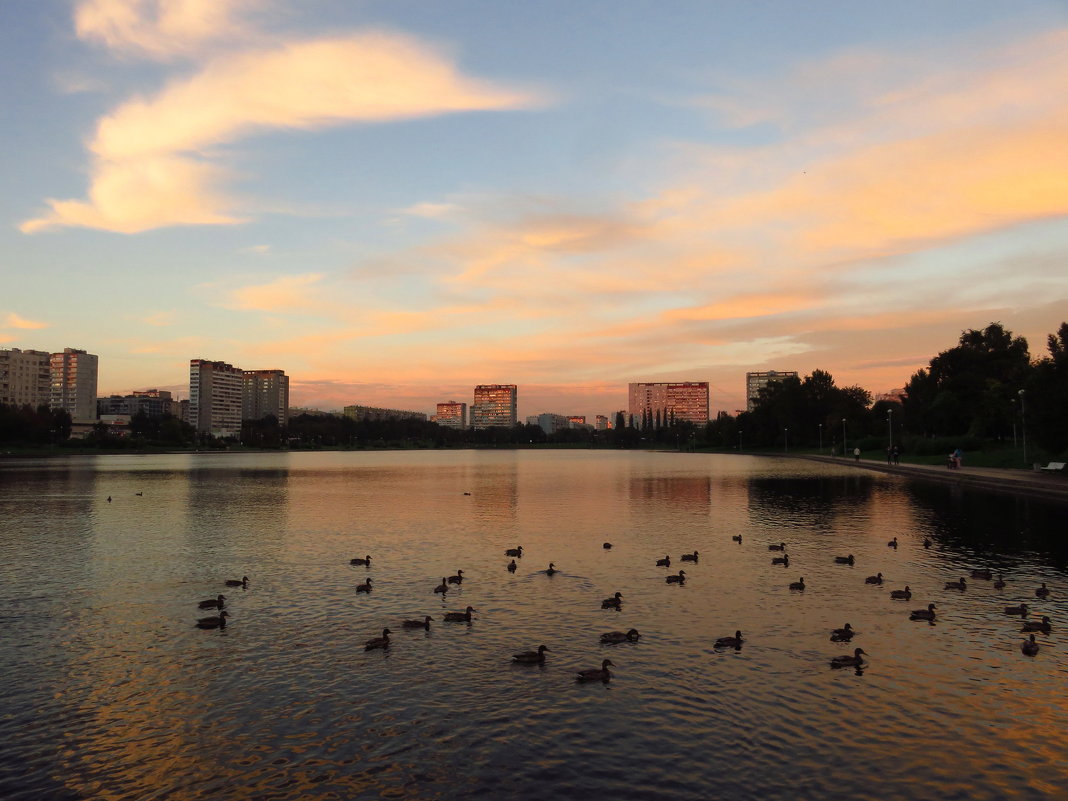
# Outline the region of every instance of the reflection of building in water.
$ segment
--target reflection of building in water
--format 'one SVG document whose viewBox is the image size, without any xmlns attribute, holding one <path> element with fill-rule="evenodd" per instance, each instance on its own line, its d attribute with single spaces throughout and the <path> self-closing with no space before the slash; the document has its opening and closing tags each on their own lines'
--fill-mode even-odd
<svg viewBox="0 0 1068 801">
<path fill-rule="evenodd" d="M 667 503 L 703 514 L 709 513 L 712 501 L 712 477 L 705 475 L 692 476 L 688 475 L 673 476 L 655 475 L 643 475 L 630 478 L 628 489 L 629 500 L 635 501 Z"/>
<path fill-rule="evenodd" d="M 475 519 L 480 522 L 495 523 L 511 523 L 516 519 L 519 502 L 519 475 L 518 466 L 513 452 L 507 461 L 496 461 L 474 464 L 471 481 L 474 488 L 472 498 L 475 511 Z"/>
</svg>

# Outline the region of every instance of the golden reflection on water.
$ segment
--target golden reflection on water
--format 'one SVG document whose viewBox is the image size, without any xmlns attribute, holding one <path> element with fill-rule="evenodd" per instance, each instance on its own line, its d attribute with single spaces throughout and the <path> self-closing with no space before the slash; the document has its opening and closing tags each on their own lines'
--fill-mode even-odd
<svg viewBox="0 0 1068 801">
<path fill-rule="evenodd" d="M 807 463 L 675 454 L 467 453 L 305 454 L 160 457 L 98 469 L 45 469 L 10 488 L 2 510 L 22 525 L 38 521 L 41 540 L 22 552 L 3 539 L 15 595 L 55 616 L 52 629 L 22 632 L 6 660 L 38 659 L 41 685 L 24 669 L 16 697 L 21 707 L 46 687 L 38 752 L 63 744 L 47 772 L 76 797 L 104 798 L 541 797 L 544 791 L 642 799 L 705 797 L 713 786 L 739 799 L 859 797 L 874 783 L 887 799 L 922 797 L 930 789 L 977 798 L 1053 796 L 1068 786 L 1064 755 L 1068 710 L 1058 689 L 1068 672 L 1055 628 L 1033 661 L 1019 654 L 1019 619 L 1002 616 L 1000 606 L 1026 597 L 1039 579 L 1063 588 L 1065 577 L 1040 554 L 955 551 L 940 541 L 928 552 L 919 541 L 944 525 L 932 500 L 918 505 L 897 480 Z M 943 583 L 991 560 L 1009 568 L 1015 583 L 1002 593 L 979 581 L 965 593 L 943 592 Z M 225 631 L 196 631 L 197 600 L 225 592 L 232 621 Z M 862 676 L 830 669 L 829 659 L 858 645 L 871 655 Z M 617 664 L 610 684 L 577 685 L 574 671 L 596 667 L 606 655 Z M 544 666 L 512 666 L 509 655 L 545 643 L 551 650 Z M 602 646 L 600 632 L 634 627 L 643 633 L 638 643 Z M 361 644 L 388 624 L 395 631 L 389 651 L 364 652 Z M 908 621 L 908 610 L 939 602 L 936 625 Z M 431 588 L 461 567 L 469 579 L 440 598 Z M 436 618 L 430 631 L 401 631 L 398 621 L 427 614 Z M 849 621 L 859 632 L 852 644 L 830 643 L 829 632 Z M 772 566 L 768 543 L 786 541 L 791 568 Z M 521 543 L 526 551 L 515 574 L 506 572 L 504 550 Z M 443 611 L 477 608 L 471 624 L 444 623 Z M 1058 622 L 1066 619 L 1063 591 L 1041 608 Z M 747 640 L 739 651 L 712 646 L 737 628 Z M 602 610 L 600 599 L 622 591 L 622 610 Z M 912 601 L 890 601 L 889 590 L 910 583 Z M 373 576 L 374 592 L 357 596 L 354 585 Z M 681 567 L 689 579 L 681 587 L 664 581 Z M 247 573 L 249 590 L 220 586 Z M 372 567 L 351 567 L 348 559 L 369 553 Z M 33 773 L 39 795 L 48 797 L 49 779 Z M 883 587 L 863 583 L 878 570 L 887 577 Z M 845 552 L 857 555 L 855 567 L 833 562 Z M 673 556 L 671 569 L 654 565 L 665 552 Z M 960 745 L 947 763 L 947 735 Z M 675 561 L 697 549 L 697 564 Z M 803 574 L 805 592 L 787 588 Z M 543 574 L 549 560 L 562 572 Z"/>
</svg>

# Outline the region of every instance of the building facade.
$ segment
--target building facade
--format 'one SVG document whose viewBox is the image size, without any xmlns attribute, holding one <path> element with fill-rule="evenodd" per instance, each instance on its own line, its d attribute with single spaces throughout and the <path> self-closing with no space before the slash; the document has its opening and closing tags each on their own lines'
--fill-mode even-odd
<svg viewBox="0 0 1068 801">
<path fill-rule="evenodd" d="M 98 357 L 83 350 L 69 348 L 65 348 L 63 352 L 50 354 L 50 406 L 54 409 L 66 410 L 74 423 L 94 423 L 97 418 Z"/>
<path fill-rule="evenodd" d="M 276 369 L 244 370 L 243 379 L 243 404 L 242 419 L 247 420 L 260 420 L 269 415 L 274 416 L 278 421 L 279 426 L 284 427 L 288 426 L 289 402 L 289 378 L 283 370 Z"/>
<path fill-rule="evenodd" d="M 604 415 L 596 415 L 595 420 L 595 430 L 602 431 L 608 430 L 612 427 L 608 417 Z"/>
<path fill-rule="evenodd" d="M 780 371 L 771 370 L 767 371 L 746 372 L 746 405 L 747 411 L 753 411 L 761 390 L 771 383 L 782 381 L 788 377 L 797 377 L 798 373 L 794 371 Z"/>
<path fill-rule="evenodd" d="M 645 420 L 660 420 L 662 426 L 673 422 L 688 422 L 698 425 L 705 425 L 709 419 L 709 382 L 640 382 L 629 384 L 629 414 L 633 419 L 636 427 L 642 427 Z"/>
<path fill-rule="evenodd" d="M 358 421 L 364 421 L 368 420 L 375 421 L 392 419 L 405 420 L 414 420 L 427 421 L 426 413 L 360 405 L 350 405 L 344 407 L 343 413 L 344 417 Z"/>
<path fill-rule="evenodd" d="M 563 415 L 551 413 L 544 413 L 540 414 L 526 417 L 526 424 L 539 426 L 547 436 L 551 436 L 561 430 L 567 429 L 571 427 L 568 417 Z"/>
<path fill-rule="evenodd" d="M 132 417 L 142 413 L 151 418 L 157 418 L 174 413 L 174 402 L 171 391 L 153 389 L 142 391 L 136 391 L 128 395 L 113 395 L 96 399 L 98 416 L 102 419 L 106 416 L 121 415 Z"/>
<path fill-rule="evenodd" d="M 471 424 L 473 428 L 485 428 L 497 426 L 514 427 L 517 423 L 517 385 L 497 385 L 479 385 L 474 388 L 474 396 L 471 408 Z"/>
<path fill-rule="evenodd" d="M 190 363 L 189 406 L 189 422 L 199 433 L 222 437 L 240 437 L 243 407 L 244 371 L 225 362 L 199 359 L 192 359 Z"/>
<path fill-rule="evenodd" d="M 468 405 L 463 402 L 450 401 L 436 404 L 437 413 L 431 417 L 431 421 L 450 428 L 463 429 L 467 428 Z"/>
<path fill-rule="evenodd" d="M 0 349 L 0 403 L 18 406 L 28 405 L 34 408 L 49 405 L 51 397 L 51 353 L 34 350 L 15 349 Z"/>
</svg>

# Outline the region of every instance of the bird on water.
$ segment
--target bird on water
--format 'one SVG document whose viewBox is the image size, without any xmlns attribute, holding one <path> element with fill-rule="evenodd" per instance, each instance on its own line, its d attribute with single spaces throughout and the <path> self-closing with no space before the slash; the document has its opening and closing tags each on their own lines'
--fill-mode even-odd
<svg viewBox="0 0 1068 801">
<path fill-rule="evenodd" d="M 226 599 L 224 595 L 219 594 L 216 599 L 211 599 L 200 601 L 197 608 L 206 609 L 215 608 L 220 609 L 224 608 Z"/>
<path fill-rule="evenodd" d="M 540 645 L 536 651 L 528 651 L 517 653 L 512 655 L 512 660 L 514 663 L 527 664 L 543 664 L 545 660 L 544 652 L 551 650 L 545 645 Z"/>
<path fill-rule="evenodd" d="M 854 651 L 853 655 L 847 655 L 837 656 L 831 659 L 830 663 L 832 668 L 857 667 L 863 665 L 864 661 L 861 655 L 866 655 L 865 651 L 858 647 Z"/>
<path fill-rule="evenodd" d="M 617 631 L 607 632 L 600 635 L 600 641 L 605 644 L 616 644 L 629 641 L 634 642 L 639 639 L 640 635 L 637 629 L 632 628 L 625 632 Z"/>
<path fill-rule="evenodd" d="M 608 669 L 609 666 L 615 666 L 613 662 L 608 659 L 603 659 L 600 669 L 594 669 L 579 671 L 577 675 L 576 680 L 580 682 L 601 681 L 606 682 L 611 679 L 612 674 Z"/>
</svg>

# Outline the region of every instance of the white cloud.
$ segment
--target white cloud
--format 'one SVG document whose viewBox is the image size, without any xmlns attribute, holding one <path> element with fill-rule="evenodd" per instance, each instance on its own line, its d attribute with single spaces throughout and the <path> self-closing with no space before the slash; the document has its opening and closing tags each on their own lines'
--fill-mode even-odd
<svg viewBox="0 0 1068 801">
<path fill-rule="evenodd" d="M 6 327 L 24 330 L 36 330 L 49 327 L 49 323 L 30 320 L 23 317 L 11 311 L 7 316 L 4 323 Z"/>
</svg>

